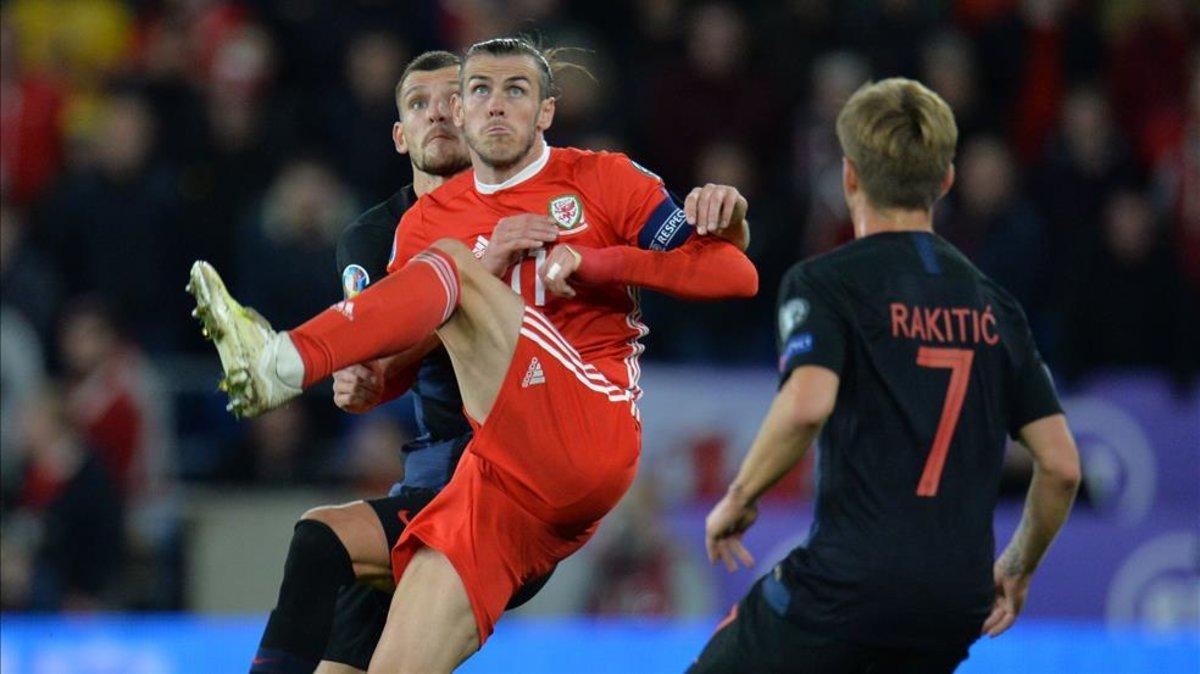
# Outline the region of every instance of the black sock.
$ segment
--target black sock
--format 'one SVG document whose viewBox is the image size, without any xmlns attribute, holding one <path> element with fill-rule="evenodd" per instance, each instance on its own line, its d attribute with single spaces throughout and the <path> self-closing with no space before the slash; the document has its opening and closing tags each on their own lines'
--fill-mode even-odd
<svg viewBox="0 0 1200 674">
<path fill-rule="evenodd" d="M 250 670 L 251 674 L 311 674 L 321 659 L 330 635 L 338 593 L 342 587 L 355 581 L 352 562 L 343 544 L 327 523 L 311 520 L 301 520 L 296 524 L 286 562 L 277 605 L 270 615 L 259 648 Z"/>
</svg>

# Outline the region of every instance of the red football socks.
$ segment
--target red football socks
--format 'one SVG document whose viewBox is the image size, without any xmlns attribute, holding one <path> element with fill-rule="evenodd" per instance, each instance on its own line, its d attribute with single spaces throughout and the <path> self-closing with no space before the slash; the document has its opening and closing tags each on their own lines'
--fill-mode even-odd
<svg viewBox="0 0 1200 674">
<path fill-rule="evenodd" d="M 458 305 L 460 283 L 456 263 L 450 255 L 431 247 L 415 256 L 401 269 L 369 286 L 354 298 L 334 305 L 288 333 L 304 364 L 303 386 L 306 388 L 345 367 L 402 351 L 414 346 L 446 321 Z"/>
</svg>

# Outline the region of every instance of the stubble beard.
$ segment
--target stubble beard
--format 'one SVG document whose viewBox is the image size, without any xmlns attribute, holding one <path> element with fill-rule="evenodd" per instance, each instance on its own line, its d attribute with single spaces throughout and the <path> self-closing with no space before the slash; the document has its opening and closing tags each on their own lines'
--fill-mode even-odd
<svg viewBox="0 0 1200 674">
<path fill-rule="evenodd" d="M 452 176 L 470 167 L 470 158 L 468 153 L 464 150 L 431 157 L 423 153 L 418 157 L 414 155 L 410 157 L 415 168 L 425 173 L 443 178 Z"/>
<path fill-rule="evenodd" d="M 502 171 L 508 170 L 522 161 L 529 153 L 532 148 L 537 135 L 535 126 L 530 132 L 524 145 L 514 152 L 505 152 L 503 148 L 492 148 L 478 136 L 474 134 L 467 134 L 467 143 L 473 153 L 479 157 L 480 161 L 493 170 Z"/>
</svg>

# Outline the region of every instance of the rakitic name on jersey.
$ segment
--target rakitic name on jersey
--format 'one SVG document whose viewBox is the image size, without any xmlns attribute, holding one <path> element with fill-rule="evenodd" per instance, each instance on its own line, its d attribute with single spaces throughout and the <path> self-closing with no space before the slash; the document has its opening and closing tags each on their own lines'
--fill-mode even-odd
<svg viewBox="0 0 1200 674">
<path fill-rule="evenodd" d="M 968 307 L 926 307 L 893 302 L 889 305 L 891 320 L 891 333 L 893 338 L 904 338 L 930 342 L 984 344 L 993 346 L 999 343 L 1000 336 L 996 329 L 997 320 L 990 304 L 982 311 Z"/>
</svg>

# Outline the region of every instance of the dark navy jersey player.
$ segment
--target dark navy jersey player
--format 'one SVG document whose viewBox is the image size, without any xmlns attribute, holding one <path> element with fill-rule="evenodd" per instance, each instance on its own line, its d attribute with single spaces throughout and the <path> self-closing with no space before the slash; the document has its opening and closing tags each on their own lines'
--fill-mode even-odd
<svg viewBox="0 0 1200 674">
<path fill-rule="evenodd" d="M 754 520 L 756 499 L 792 467 L 819 433 L 814 522 L 806 541 L 770 570 L 734 608 L 693 665 L 692 672 L 952 672 L 967 655 L 969 646 L 984 632 L 996 637 L 1010 626 L 1021 609 L 1034 570 L 1068 514 L 1079 479 L 1078 456 L 1049 377 L 1018 303 L 931 229 L 932 206 L 951 186 L 956 132 L 952 114 L 938 96 L 914 81 L 896 79 L 865 86 L 848 101 L 837 122 L 844 153 L 844 185 L 858 240 L 793 267 L 783 280 L 778 303 L 781 389 L 732 485 L 705 522 L 709 557 L 731 568 L 754 561 L 739 539 Z M 1033 454 L 1036 469 L 1021 526 L 997 561 L 991 523 L 1007 437 L 1019 439 Z"/>
</svg>

